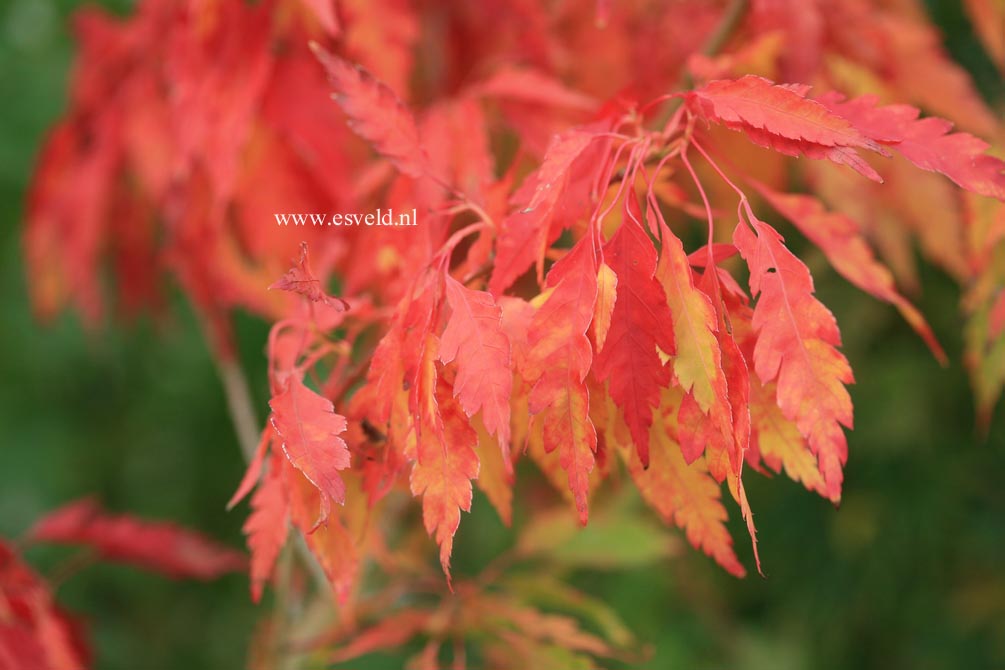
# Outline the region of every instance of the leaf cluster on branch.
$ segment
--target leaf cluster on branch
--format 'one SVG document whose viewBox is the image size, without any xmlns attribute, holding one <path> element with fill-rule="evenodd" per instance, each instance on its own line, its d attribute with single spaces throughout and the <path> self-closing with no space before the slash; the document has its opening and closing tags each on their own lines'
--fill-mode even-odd
<svg viewBox="0 0 1005 670">
<path fill-rule="evenodd" d="M 840 500 L 853 412 L 848 387 L 854 380 L 835 317 L 817 297 L 795 230 L 853 285 L 896 308 L 941 362 L 948 358 L 910 296 L 918 290 L 915 247 L 965 288 L 967 354 L 982 421 L 987 422 L 1005 383 L 1005 167 L 983 138 L 1000 143 L 1005 131 L 913 1 L 500 2 L 262 0 L 144 1 L 126 21 L 82 12 L 69 110 L 43 148 L 31 193 L 25 239 L 34 303 L 42 316 L 72 304 L 92 323 L 99 320 L 112 294 L 102 277 L 112 275 L 118 309 L 160 308 L 164 275 L 178 283 L 197 309 L 223 366 L 236 359 L 231 314 L 245 309 L 273 323 L 267 346 L 271 412 L 231 506 L 249 494 L 250 577 L 255 600 L 274 578 L 288 597 L 308 598 L 310 589 L 276 566 L 286 547 L 298 547 L 340 603 L 337 617 L 270 648 L 272 653 L 328 653 L 333 662 L 422 636 L 427 643 L 413 665 L 431 669 L 447 657 L 463 668 L 467 638 L 480 635 L 483 659 L 494 667 L 556 667 L 624 653 L 630 638 L 603 610 L 549 578 L 516 578 L 501 567 L 562 559 L 559 541 L 531 552 L 521 543 L 476 577 L 451 578 L 452 542 L 477 486 L 507 525 L 514 517 L 514 486 L 532 519 L 522 538 L 567 506 L 560 519 L 593 525 L 607 505 L 620 512 L 623 526 L 660 541 L 648 559 L 664 556 L 672 543 L 602 481 L 627 477 L 658 516 L 732 575 L 759 565 L 747 476 L 780 471 L 836 504 Z M 283 212 L 364 212 L 417 210 L 416 227 L 278 225 Z M 725 523 L 733 506 L 747 526 L 753 561 L 741 561 Z M 444 580 L 425 562 L 417 527 L 435 540 Z M 972 0 L 974 17 L 1001 14 L 996 4 Z M 1001 36 L 982 31 L 992 57 L 1000 57 Z M 367 566 L 380 568 L 381 579 L 362 579 Z M 542 481 L 566 502 L 550 500 Z"/>
</svg>

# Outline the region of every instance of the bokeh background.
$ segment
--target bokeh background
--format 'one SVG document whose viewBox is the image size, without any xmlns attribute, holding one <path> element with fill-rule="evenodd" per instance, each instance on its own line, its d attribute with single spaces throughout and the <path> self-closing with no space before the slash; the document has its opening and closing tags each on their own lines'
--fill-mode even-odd
<svg viewBox="0 0 1005 670">
<path fill-rule="evenodd" d="M 654 646 L 650 668 L 776 670 L 1005 668 L 1005 409 L 1000 406 L 986 440 L 975 431 L 973 404 L 962 362 L 957 287 L 938 271 L 923 265 L 925 293 L 916 299 L 952 358 L 951 367 L 941 368 L 893 310 L 855 291 L 821 266 L 816 272 L 819 295 L 838 317 L 858 383 L 851 390 L 857 412 L 841 510 L 785 479 L 749 478 L 766 578 L 732 579 L 695 551 L 666 562 L 621 573 L 581 571 L 574 576 L 577 585 L 612 605 L 632 630 Z M 0 535 L 15 539 L 43 512 L 83 495 L 96 494 L 109 509 L 182 522 L 239 547 L 245 508 L 228 514 L 223 508 L 244 468 L 214 368 L 192 311 L 175 293 L 170 317 L 85 329 L 72 313 L 43 326 L 30 313 L 19 237 L 24 193 L 43 132 L 62 112 L 73 49 L 68 24 L 77 0 L 0 0 L 0 403 Z M 87 620 L 100 669 L 241 668 L 257 619 L 269 610 L 251 605 L 245 578 L 235 574 L 209 584 L 173 581 L 120 566 L 96 565 L 72 575 L 57 590 L 61 603 Z M 956 0 L 927 3 L 952 55 L 972 72 L 982 92 L 1003 107 L 1005 87 L 984 56 Z M 476 497 L 473 515 L 462 524 L 454 554 L 456 571 L 476 571 L 494 550 L 512 541 L 482 497 Z M 238 317 L 241 353 L 261 409 L 265 407 L 265 323 Z M 33 547 L 27 558 L 45 574 L 59 573 L 68 553 Z M 387 654 L 351 667 L 398 668 L 402 660 Z M 129 12 L 132 1 L 100 2 L 115 12 Z M 742 559 L 751 565 L 742 529 L 736 528 Z"/>
</svg>

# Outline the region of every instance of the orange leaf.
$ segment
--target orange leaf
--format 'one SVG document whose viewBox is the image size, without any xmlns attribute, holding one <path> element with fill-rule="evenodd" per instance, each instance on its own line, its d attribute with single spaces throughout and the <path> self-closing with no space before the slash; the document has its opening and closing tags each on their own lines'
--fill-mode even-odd
<svg viewBox="0 0 1005 670">
<path fill-rule="evenodd" d="M 986 142 L 968 133 L 952 132 L 953 123 L 937 117 L 918 118 L 921 111 L 908 105 L 893 105 L 877 107 L 878 98 L 869 95 L 844 102 L 841 94 L 831 93 L 821 97 L 820 102 L 833 112 L 852 123 L 867 137 L 890 146 L 919 168 L 943 174 L 961 187 L 979 194 L 1005 201 L 1005 162 L 985 153 L 989 146 Z"/>
<path fill-rule="evenodd" d="M 712 558 L 733 575 L 741 577 L 747 573 L 735 555 L 732 539 L 726 527 L 727 512 L 721 501 L 720 487 L 709 474 L 703 458 L 687 464 L 673 436 L 676 432 L 676 415 L 681 396 L 679 391 L 667 389 L 663 394 L 659 410 L 651 428 L 651 460 L 649 469 L 644 468 L 636 453 L 619 450 L 628 464 L 629 470 L 644 499 L 659 513 L 666 523 L 673 523 L 684 530 L 689 542 Z"/>
<path fill-rule="evenodd" d="M 841 426 L 852 427 L 852 407 L 850 397 L 844 385 L 854 381 L 846 358 L 834 348 L 840 344 L 840 334 L 833 316 L 813 295 L 813 282 L 807 267 L 784 246 L 782 237 L 769 225 L 754 218 L 749 226 L 742 222 L 734 231 L 734 242 L 750 269 L 750 287 L 753 295 L 761 294 L 754 309 L 753 324 L 758 336 L 754 350 L 754 368 L 761 382 L 766 384 L 777 379 L 777 402 L 786 418 L 793 420 L 817 457 L 828 497 L 836 501 L 840 498 L 843 466 L 847 458 L 847 441 Z"/>
<path fill-rule="evenodd" d="M 434 535 L 440 547 L 440 563 L 449 580 L 450 576 L 449 567 L 453 538 L 460 522 L 460 511 L 470 511 L 472 496 L 471 480 L 478 476 L 479 464 L 474 448 L 477 444 L 477 434 L 469 425 L 449 386 L 437 378 L 435 362 L 437 344 L 435 335 L 428 335 L 418 383 L 419 415 L 417 458 L 410 477 L 410 485 L 413 496 L 422 496 L 424 526 L 430 535 Z"/>
<path fill-rule="evenodd" d="M 875 181 L 882 181 L 876 172 L 856 154 L 857 148 L 881 152 L 881 146 L 861 132 L 849 121 L 834 113 L 819 102 L 805 98 L 809 87 L 801 85 L 777 85 L 766 79 L 753 75 L 748 75 L 736 80 L 716 80 L 686 95 L 692 107 L 707 118 L 720 122 L 731 129 L 743 132 L 755 143 L 792 156 L 804 154 L 810 158 L 827 159 L 849 166 Z"/>
</svg>

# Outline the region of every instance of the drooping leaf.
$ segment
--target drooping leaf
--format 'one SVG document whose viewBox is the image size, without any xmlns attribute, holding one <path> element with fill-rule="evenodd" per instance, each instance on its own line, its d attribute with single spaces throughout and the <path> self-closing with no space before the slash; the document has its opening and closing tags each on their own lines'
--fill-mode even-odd
<svg viewBox="0 0 1005 670">
<path fill-rule="evenodd" d="M 256 489 L 251 498 L 251 512 L 245 522 L 242 529 L 247 538 L 247 543 L 251 554 L 250 573 L 252 598 L 256 603 L 260 600 L 264 585 L 271 575 L 280 551 L 285 544 L 288 532 L 288 503 L 278 468 L 272 468 Z M 278 465 L 278 461 L 274 459 L 272 465 Z"/>
<path fill-rule="evenodd" d="M 598 351 L 603 349 L 610 329 L 613 312 L 617 297 L 617 276 L 610 266 L 601 261 L 598 273 L 598 292 L 593 323 L 594 340 Z"/>
<path fill-rule="evenodd" d="M 592 238 L 586 237 L 579 241 L 548 273 L 549 295 L 532 320 L 528 338 L 530 347 L 527 378 L 533 385 L 529 396 L 529 408 L 535 419 L 543 422 L 543 438 L 546 451 L 558 450 L 562 467 L 567 473 L 570 488 L 574 496 L 581 523 L 585 524 L 588 517 L 587 499 L 590 473 L 594 467 L 597 438 L 594 426 L 589 416 L 589 395 L 585 381 L 593 360 L 591 344 L 586 334 L 592 320 L 597 293 L 597 260 Z"/>
<path fill-rule="evenodd" d="M 852 427 L 852 407 L 850 397 L 844 385 L 854 381 L 846 358 L 835 347 L 840 345 L 840 335 L 834 317 L 813 295 L 813 282 L 807 267 L 784 246 L 782 237 L 768 224 L 755 219 L 748 224 L 741 222 L 734 231 L 734 242 L 750 269 L 750 291 L 759 297 L 754 310 L 753 325 L 757 333 L 753 362 L 756 373 L 763 385 L 777 380 L 777 402 L 786 418 L 793 420 L 817 457 L 827 496 L 833 500 L 840 499 L 843 466 L 847 458 L 847 441 L 841 426 Z"/>
<path fill-rule="evenodd" d="M 472 496 L 471 480 L 478 477 L 479 464 L 475 450 L 478 440 L 477 434 L 469 425 L 461 407 L 455 399 L 451 388 L 437 377 L 435 362 L 438 344 L 434 335 L 428 335 L 418 384 L 419 410 L 416 460 L 410 476 L 410 485 L 413 496 L 422 496 L 423 520 L 427 532 L 434 537 L 440 548 L 440 563 L 448 578 L 453 539 L 459 525 L 461 511 L 470 511 Z"/>
<path fill-rule="evenodd" d="M 210 580 L 229 572 L 245 570 L 246 561 L 242 554 L 219 544 L 200 533 L 182 528 L 170 522 L 145 521 L 129 515 L 110 515 L 102 511 L 94 500 L 86 498 L 71 503 L 50 513 L 38 521 L 29 533 L 35 541 L 91 546 L 103 559 L 126 563 L 174 577 Z"/>
<path fill-rule="evenodd" d="M 759 381 L 754 381 L 752 385 L 751 401 L 752 449 L 773 471 L 780 472 L 784 469 L 786 475 L 795 481 L 802 483 L 807 489 L 825 496 L 824 482 L 817 465 L 817 459 L 809 448 L 805 438 L 801 435 L 795 423 L 785 417 L 776 403 L 776 393 L 772 385 L 762 386 Z"/>
<path fill-rule="evenodd" d="M 945 354 L 921 313 L 905 298 L 896 289 L 893 277 L 889 270 L 877 261 L 855 222 L 841 214 L 827 211 L 819 201 L 806 195 L 780 193 L 760 184 L 757 189 L 768 202 L 824 252 L 830 262 L 839 273 L 856 286 L 877 298 L 895 306 L 904 318 L 924 340 L 939 360 L 945 364 L 947 360 Z"/>
<path fill-rule="evenodd" d="M 562 220 L 557 227 L 554 220 L 560 213 L 562 199 L 565 194 L 573 165 L 596 138 L 596 134 L 582 130 L 574 130 L 554 138 L 540 167 L 524 183 L 517 195 L 521 196 L 517 202 L 520 209 L 512 213 L 503 221 L 497 243 L 497 254 L 489 286 L 493 295 L 499 295 L 532 266 L 536 264 L 538 275 L 542 274 L 545 249 L 556 240 L 563 226 L 569 225 L 570 221 Z"/>
<path fill-rule="evenodd" d="M 617 277 L 617 296 L 604 348 L 598 351 L 593 368 L 599 380 L 609 381 L 609 393 L 623 413 L 643 465 L 648 466 L 649 434 L 653 409 L 659 402 L 660 390 L 670 384 L 671 371 L 660 359 L 658 353 L 675 354 L 674 327 L 663 289 L 654 277 L 657 261 L 655 248 L 640 225 L 626 220 L 604 247 L 605 258 Z"/>
<path fill-rule="evenodd" d="M 890 146 L 920 169 L 941 173 L 963 188 L 979 194 L 1005 201 L 1005 161 L 986 154 L 989 146 L 986 142 L 968 133 L 952 132 L 953 123 L 937 117 L 919 118 L 920 112 L 917 108 L 901 104 L 878 107 L 876 96 L 866 96 L 846 101 L 839 94 L 831 93 L 820 98 L 820 102 L 837 115 L 847 120 L 869 138 Z"/>
<path fill-rule="evenodd" d="M 660 515 L 666 523 L 673 523 L 684 530 L 689 542 L 712 558 L 731 574 L 741 577 L 747 573 L 735 555 L 732 538 L 724 525 L 728 515 L 721 501 L 720 487 L 708 473 L 703 457 L 689 464 L 685 461 L 679 445 L 674 438 L 676 431 L 675 418 L 680 400 L 680 391 L 668 390 L 663 393 L 662 401 L 651 429 L 651 458 L 649 467 L 645 469 L 636 454 L 620 451 L 642 496 Z"/>
</svg>

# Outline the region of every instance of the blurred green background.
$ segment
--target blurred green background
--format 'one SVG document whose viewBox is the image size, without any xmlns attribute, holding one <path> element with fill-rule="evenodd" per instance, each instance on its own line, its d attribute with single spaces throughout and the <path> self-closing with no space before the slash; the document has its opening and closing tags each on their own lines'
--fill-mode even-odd
<svg viewBox="0 0 1005 670">
<path fill-rule="evenodd" d="M 785 479 L 749 478 L 749 495 L 757 515 L 761 555 L 767 578 L 732 579 L 694 551 L 670 563 L 621 574 L 583 572 L 575 577 L 579 586 L 612 604 L 640 638 L 655 645 L 651 668 L 782 670 L 1005 668 L 1005 413 L 1000 406 L 987 441 L 975 438 L 972 401 L 962 367 L 958 291 L 944 275 L 929 268 L 924 273 L 925 294 L 917 299 L 954 362 L 942 370 L 893 310 L 854 291 L 832 275 L 819 276 L 818 293 L 838 317 L 858 383 L 851 389 L 857 413 L 843 503 L 839 511 Z M 224 505 L 244 470 L 218 380 L 191 310 L 176 296 L 169 320 L 138 320 L 125 329 L 112 323 L 88 333 L 70 313 L 45 327 L 32 320 L 19 239 L 24 191 L 43 131 L 62 113 L 72 48 L 67 25 L 75 0 L 1 0 L 0 9 L 0 287 L 4 308 L 0 323 L 0 536 L 17 537 L 43 512 L 82 495 L 95 494 L 111 509 L 182 522 L 238 547 L 245 508 L 226 514 Z M 172 581 L 124 567 L 97 565 L 75 575 L 58 589 L 59 601 L 88 620 L 100 668 L 240 668 L 258 616 L 268 611 L 251 605 L 244 577 L 231 575 L 209 585 Z M 977 46 L 956 1 L 928 3 L 950 49 L 990 97 L 1005 99 L 1001 82 Z M 509 539 L 480 496 L 472 518 L 461 525 L 455 557 L 460 570 L 475 569 L 480 547 L 506 544 Z M 263 409 L 265 325 L 247 318 L 238 322 L 243 357 Z M 27 557 L 45 573 L 56 571 L 68 552 L 33 548 Z M 742 529 L 735 527 L 742 559 L 752 565 Z M 124 13 L 132 3 L 122 0 L 102 4 Z"/>
</svg>

